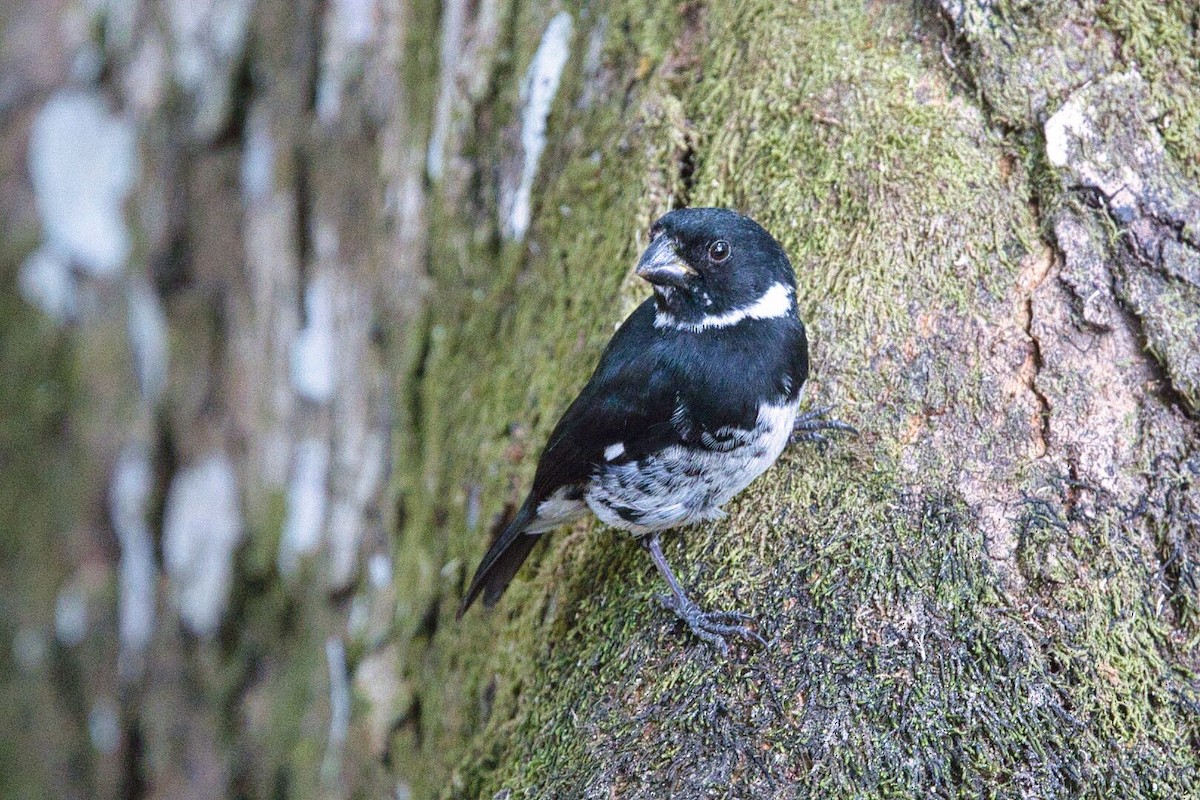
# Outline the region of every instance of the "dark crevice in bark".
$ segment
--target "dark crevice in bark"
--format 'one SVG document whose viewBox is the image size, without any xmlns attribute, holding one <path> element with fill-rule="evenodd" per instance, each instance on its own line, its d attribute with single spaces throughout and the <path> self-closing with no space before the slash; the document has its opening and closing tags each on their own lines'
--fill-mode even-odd
<svg viewBox="0 0 1200 800">
<path fill-rule="evenodd" d="M 422 716 L 423 712 L 421 700 L 419 696 L 413 700 L 410 710 L 397 725 L 398 730 L 410 730 L 414 748 L 421 749 L 424 737 L 423 722 Z"/>
<path fill-rule="evenodd" d="M 248 46 L 231 77 L 231 108 L 224 126 L 213 138 L 208 147 L 215 150 L 225 147 L 241 148 L 244 139 L 248 114 L 254 98 L 254 86 L 250 48 Z"/>
<path fill-rule="evenodd" d="M 348 612 L 351 602 L 360 589 L 359 582 L 360 571 L 343 586 L 331 587 L 327 592 L 325 597 L 330 607 L 340 612 Z"/>
<path fill-rule="evenodd" d="M 414 638 L 424 637 L 428 641 L 432 641 L 438 630 L 441 604 L 440 599 L 441 595 L 435 594 L 426 609 L 414 633 Z"/>
<path fill-rule="evenodd" d="M 989 126 L 1013 144 L 1015 151 L 1020 152 L 1024 149 L 1021 140 L 1026 131 L 1003 122 L 985 94 L 974 71 L 971 46 L 966 37 L 958 28 L 958 22 L 937 0 L 918 0 L 918 9 L 930 24 L 937 20 L 936 39 L 950 78 L 958 82 L 974 98 Z M 1047 273 L 1030 288 L 1028 296 L 1024 299 L 1023 328 L 1031 347 L 1032 371 L 1023 382 L 1037 402 L 1039 422 L 1037 432 L 1042 455 L 1049 451 L 1051 430 L 1051 405 L 1047 396 L 1038 388 L 1038 377 L 1045 365 L 1041 342 L 1033 331 L 1034 314 L 1033 293 L 1055 267 L 1051 264 Z M 1043 215 L 1043 204 L 1034 187 L 1028 199 L 1033 217 L 1040 231 L 1049 231 L 1051 224 Z M 1048 241 L 1059 264 L 1064 256 L 1051 236 Z"/>
<path fill-rule="evenodd" d="M 1172 276 L 1164 274 L 1159 268 L 1159 260 L 1148 255 L 1129 229 L 1110 208 L 1109 198 L 1095 187 L 1076 185 L 1067 188 L 1071 193 L 1081 199 L 1084 205 L 1095 213 L 1104 216 L 1107 222 L 1121 232 L 1118 244 L 1114 245 L 1109 254 L 1114 268 L 1108 269 L 1108 289 L 1138 341 L 1141 359 L 1155 378 L 1150 386 L 1153 394 L 1165 405 L 1175 408 L 1186 417 L 1194 421 L 1200 419 L 1200 415 L 1191 411 L 1188 401 L 1176 387 L 1166 367 L 1150 350 L 1150 340 L 1141 317 L 1125 298 L 1121 283 L 1126 279 L 1123 272 L 1130 268 L 1124 261 L 1129 260 L 1140 267 L 1158 272 L 1168 280 L 1175 280 Z M 1177 239 L 1186 245 L 1187 241 L 1183 236 L 1183 224 L 1180 220 Z M 1056 247 L 1061 259 L 1066 256 Z"/>
<path fill-rule="evenodd" d="M 148 273 L 154 288 L 160 298 L 165 299 L 186 286 L 191 279 L 188 268 L 188 247 L 185 233 L 176 226 L 166 248 L 151 255 L 148 267 Z"/>
<path fill-rule="evenodd" d="M 297 136 L 293 145 L 295 213 L 295 246 L 297 270 L 297 303 L 301 327 L 307 326 L 309 311 L 305 302 L 305 291 L 310 281 L 313 262 L 313 211 L 315 195 L 311 138 L 307 133 L 307 127 L 315 118 L 321 59 L 322 26 L 326 16 L 326 0 L 316 0 L 307 7 L 308 27 L 302 27 L 302 40 L 294 56 L 303 60 L 304 79 L 303 90 L 304 107 L 301 120 L 296 123 Z M 305 8 L 298 11 L 302 18 Z"/>
<path fill-rule="evenodd" d="M 696 160 L 697 156 L 694 144 L 690 137 L 678 156 L 678 175 L 680 182 L 680 189 L 672 201 L 671 208 L 676 209 L 687 207 L 690 203 L 694 188 L 695 180 Z"/>
<path fill-rule="evenodd" d="M 424 400 L 422 390 L 432 346 L 432 330 L 428 321 L 424 321 L 419 328 L 415 325 L 411 333 L 418 338 L 417 353 L 410 373 L 405 383 L 406 389 L 405 396 L 411 428 L 412 441 L 419 442 L 424 429 L 425 417 Z"/>
<path fill-rule="evenodd" d="M 97 44 L 97 54 L 101 60 L 97 67 L 95 82 L 102 87 L 111 92 L 114 74 L 113 53 L 113 39 L 109 31 L 109 18 L 104 14 L 96 14 L 92 19 L 92 30 L 89 37 Z"/>
<path fill-rule="evenodd" d="M 212 346 L 208 352 L 208 362 L 203 372 L 207 377 L 205 397 L 201 406 L 202 414 L 208 415 L 211 420 L 219 420 L 224 413 L 224 400 L 225 394 L 222 390 L 222 384 L 226 377 L 225 363 L 231 360 L 229 350 L 229 303 L 230 287 L 224 287 L 213 293 L 210 326 L 212 338 Z"/>
<path fill-rule="evenodd" d="M 1183 461 L 1169 464 L 1163 507 L 1164 515 L 1158 538 L 1158 556 L 1162 566 L 1163 578 L 1177 626 L 1185 630 L 1193 630 L 1200 621 L 1200 568 L 1188 546 L 1188 539 L 1193 537 L 1192 548 L 1200 547 L 1200 513 L 1194 508 L 1195 502 L 1190 499 L 1200 483 L 1200 456 L 1194 455 Z M 1156 461 L 1156 471 L 1162 470 L 1164 457 Z"/>
<path fill-rule="evenodd" d="M 318 98 L 322 45 L 322 31 L 328 15 L 328 0 L 314 0 L 309 7 L 305 16 L 303 8 L 298 13 L 302 19 L 307 15 L 309 26 L 302 32 L 305 38 L 302 51 L 306 60 L 304 89 L 305 111 L 308 116 L 313 116 L 317 106 Z"/>
<path fill-rule="evenodd" d="M 1025 323 L 1024 330 L 1030 342 L 1033 371 L 1026 380 L 1026 386 L 1037 401 L 1040 424 L 1038 434 L 1041 444 L 1041 448 L 1043 455 L 1049 448 L 1051 429 L 1051 406 L 1047 397 L 1038 387 L 1037 382 L 1039 374 L 1044 367 L 1044 359 L 1040 341 L 1033 329 L 1034 309 L 1032 295 L 1037 286 L 1030 290 L 1030 296 L 1025 301 Z"/>
<path fill-rule="evenodd" d="M 125 724 L 124 736 L 125 746 L 122 751 L 121 776 L 119 795 L 126 800 L 139 800 L 149 796 L 149 786 L 142 768 L 146 754 L 141 725 L 136 717 L 130 717 Z"/>
<path fill-rule="evenodd" d="M 290 777 L 284 766 L 279 766 L 275 772 L 271 796 L 275 800 L 286 800 L 293 796 L 291 785 Z"/>
<path fill-rule="evenodd" d="M 83 672 L 71 652 L 55 639 L 50 647 L 49 658 L 51 683 L 55 688 L 55 699 L 73 722 L 72 727 L 84 731 L 88 731 L 88 700 L 85 694 L 87 683 Z M 93 776 L 94 753 L 85 748 L 85 741 L 71 741 L 73 752 L 69 762 L 72 767 L 69 785 L 84 788 L 86 796 L 96 796 L 95 780 Z"/>
<path fill-rule="evenodd" d="M 395 719 L 388 728 L 385 740 L 385 744 L 379 760 L 382 767 L 390 773 L 396 769 L 397 762 L 396 755 L 397 735 L 402 732 L 408 723 L 409 712 L 405 712 Z"/>
<path fill-rule="evenodd" d="M 1082 491 L 1093 488 L 1081 481 L 1078 463 L 1073 453 L 1067 452 L 1067 476 L 1063 483 L 1063 503 L 1065 512 L 1068 519 L 1075 519 Z"/>
<path fill-rule="evenodd" d="M 1200 414 L 1190 410 L 1189 403 L 1175 386 L 1171 377 L 1159 360 L 1150 353 L 1149 339 L 1146 333 L 1142 319 L 1118 296 L 1118 302 L 1128 318 L 1141 348 L 1143 359 L 1148 369 L 1153 375 L 1153 381 L 1147 386 L 1162 404 L 1178 410 L 1181 415 L 1193 422 L 1200 421 Z"/>
<path fill-rule="evenodd" d="M 303 297 L 309 282 L 312 263 L 312 217 L 313 195 L 311 169 L 307 148 L 303 145 L 298 145 L 294 153 L 295 175 L 295 222 L 297 277 L 296 285 L 298 293 L 297 301 L 301 327 L 308 325 L 308 310 Z"/>
<path fill-rule="evenodd" d="M 930 24 L 937 19 L 937 31 L 934 35 L 949 78 L 974 99 L 987 121 L 988 126 L 1005 136 L 1019 136 L 1023 131 L 1000 120 L 1000 116 L 987 96 L 975 71 L 971 45 L 965 34 L 960 31 L 957 20 L 935 0 L 918 0 L 917 5 L 919 12 Z"/>
<path fill-rule="evenodd" d="M 162 534 L 165 515 L 167 492 L 171 480 L 179 468 L 179 455 L 173 432 L 164 414 L 158 414 L 155 420 L 155 438 L 151 455 L 154 484 L 151 503 L 147 513 L 149 526 L 153 536 L 155 564 L 164 564 L 162 549 Z"/>
<path fill-rule="evenodd" d="M 299 627 L 306 626 L 301 609 L 292 596 L 280 590 L 280 577 L 272 560 L 265 570 L 248 563 L 246 547 L 236 555 L 234 570 L 238 576 L 239 588 L 230 599 L 230 606 L 217 638 L 226 679 L 210 701 L 219 709 L 218 731 L 225 742 L 236 742 L 252 724 L 247 718 L 246 698 L 265 680 L 277 679 L 278 657 L 288 658 L 295 650 Z M 230 785 L 238 791 L 238 796 L 256 797 L 259 776 L 264 765 L 256 760 L 247 760 L 230 766 Z M 277 792 L 281 784 L 286 788 L 288 776 L 281 766 L 275 774 Z M 262 634 L 272 632 L 268 642 Z M 293 796 L 285 791 L 280 797 Z M 276 754 L 268 754 L 268 762 Z"/>
</svg>

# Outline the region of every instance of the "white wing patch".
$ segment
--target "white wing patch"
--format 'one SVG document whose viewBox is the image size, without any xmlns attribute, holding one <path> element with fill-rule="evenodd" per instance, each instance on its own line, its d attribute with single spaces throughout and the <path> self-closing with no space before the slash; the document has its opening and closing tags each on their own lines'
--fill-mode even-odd
<svg viewBox="0 0 1200 800">
<path fill-rule="evenodd" d="M 561 487 L 550 495 L 547 499 L 538 504 L 536 511 L 536 517 L 526 529 L 525 534 L 541 534 L 573 521 L 583 515 L 586 511 L 587 507 L 581 499 L 570 499 L 571 487 Z"/>
<path fill-rule="evenodd" d="M 668 312 L 660 310 L 655 316 L 654 326 L 659 328 L 668 327 L 695 332 L 699 332 L 708 329 L 729 327 L 737 324 L 746 319 L 765 319 L 782 317 L 792 312 L 793 306 L 793 289 L 782 283 L 775 283 L 761 296 L 751 304 L 719 315 L 707 315 L 695 322 L 682 322 Z"/>
<path fill-rule="evenodd" d="M 623 443 L 618 442 L 605 448 L 604 453 L 604 457 L 606 461 L 614 461 L 625 453 L 625 447 Z"/>
</svg>

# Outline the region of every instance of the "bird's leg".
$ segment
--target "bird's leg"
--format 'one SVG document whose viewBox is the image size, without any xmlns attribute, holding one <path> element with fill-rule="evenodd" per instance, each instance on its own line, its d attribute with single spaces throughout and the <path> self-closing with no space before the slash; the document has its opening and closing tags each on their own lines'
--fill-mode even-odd
<svg viewBox="0 0 1200 800">
<path fill-rule="evenodd" d="M 659 600 L 689 626 L 695 635 L 718 648 L 724 655 L 728 655 L 728 647 L 724 636 L 734 634 L 755 640 L 765 646 L 766 642 L 758 633 L 744 625 L 735 624 L 751 620 L 749 616 L 740 612 L 722 611 L 704 612 L 686 595 L 662 552 L 659 534 L 655 533 L 638 540 L 640 544 L 648 551 L 654 564 L 669 586 L 672 594 L 659 596 Z"/>
<path fill-rule="evenodd" d="M 828 446 L 829 440 L 823 431 L 858 435 L 858 431 L 852 426 L 839 420 L 828 418 L 828 414 L 832 410 L 832 406 L 824 406 L 803 413 L 797 416 L 790 439 L 791 442 L 813 442 L 823 449 Z"/>
</svg>

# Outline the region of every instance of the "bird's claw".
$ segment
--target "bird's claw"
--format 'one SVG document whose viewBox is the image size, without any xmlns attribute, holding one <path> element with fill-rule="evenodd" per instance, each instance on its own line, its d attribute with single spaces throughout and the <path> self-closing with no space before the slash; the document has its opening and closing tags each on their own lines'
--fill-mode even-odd
<svg viewBox="0 0 1200 800">
<path fill-rule="evenodd" d="M 751 628 L 739 623 L 750 622 L 754 618 L 742 612 L 732 611 L 718 611 L 704 612 L 694 602 L 687 600 L 681 605 L 673 595 L 659 595 L 658 599 L 664 607 L 674 612 L 681 620 L 685 622 L 696 636 L 714 646 L 726 657 L 730 652 L 725 636 L 736 635 L 757 641 L 761 646 L 766 647 L 767 643 L 763 637 Z"/>
<path fill-rule="evenodd" d="M 828 414 L 832 410 L 832 406 L 824 406 L 800 414 L 796 419 L 790 439 L 793 443 L 798 442 L 814 442 L 823 450 L 829 445 L 829 438 L 822 432 L 841 433 L 848 433 L 856 436 L 860 433 L 856 428 L 840 420 L 828 418 Z"/>
</svg>

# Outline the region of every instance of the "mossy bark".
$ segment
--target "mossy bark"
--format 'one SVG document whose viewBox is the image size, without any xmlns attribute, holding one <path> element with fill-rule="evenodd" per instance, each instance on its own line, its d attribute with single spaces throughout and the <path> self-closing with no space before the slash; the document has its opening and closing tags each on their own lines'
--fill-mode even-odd
<svg viewBox="0 0 1200 800">
<path fill-rule="evenodd" d="M 511 123 L 511 80 L 468 112 L 477 194 L 448 204 L 431 256 L 436 284 L 411 385 L 417 455 L 398 477 L 407 515 L 399 547 L 405 595 L 398 631 L 414 704 L 393 737 L 392 754 L 418 796 L 1197 797 L 1196 575 L 1194 365 L 1179 353 L 1195 345 L 1195 281 L 1123 252 L 1131 223 L 1048 158 L 1043 124 L 1086 84 L 1129 70 L 1141 52 L 1144 90 L 1134 101 L 1187 120 L 1198 106 L 1190 71 L 1198 46 L 1185 3 L 1073 5 L 765 3 L 577 7 L 574 52 L 555 109 L 528 243 L 505 242 L 495 230 L 488 171 Z M 496 611 L 452 619 L 463 580 L 486 544 L 488 520 L 522 497 L 544 438 L 620 320 L 645 292 L 626 274 L 653 216 L 679 204 L 732 206 L 753 215 L 780 238 L 797 268 L 800 306 L 813 340 L 812 404 L 831 404 L 864 434 L 825 453 L 797 448 L 730 506 L 727 520 L 681 532 L 669 554 L 701 601 L 751 611 L 772 645 L 718 658 L 653 602 L 658 580 L 638 548 L 616 533 L 585 523 L 541 547 Z M 1195 132 L 1148 111 L 1142 116 L 1184 209 L 1195 200 Z M 517 15 L 511 48 L 519 71 L 549 13 Z M 1111 158 L 1138 171 L 1137 136 L 1111 141 Z M 1138 282 L 1152 281 L 1179 302 L 1131 301 Z M 1195 241 L 1186 231 L 1166 238 L 1195 266 Z M 1059 229 L 1075 224 L 1092 250 Z M 1106 320 L 1088 322 L 1086 302 Z"/>
<path fill-rule="evenodd" d="M 4 614 L 0 626 L 5 727 L 33 731 L 21 744 L 0 743 L 0 791 L 82 796 L 207 794 L 453 797 L 1200 797 L 1200 520 L 1197 400 L 1200 383 L 1200 53 L 1195 10 L 1185 0 L 861 2 L 470 2 L 249 3 L 235 42 L 180 33 L 188 3 L 100 11 L 86 55 L 102 58 L 94 86 L 136 123 L 143 171 L 127 210 L 137 243 L 125 274 L 151 281 L 170 330 L 167 389 L 151 403 L 137 393 L 122 283 L 95 287 L 93 312 L 56 331 L 15 300 L 4 312 L 3 366 L 14 376 L 3 396 Z M 728 506 L 726 519 L 671 536 L 666 553 L 698 602 L 748 611 L 771 644 L 717 656 L 654 602 L 660 581 L 635 543 L 590 521 L 546 538 L 495 610 L 453 617 L 464 583 L 504 510 L 522 499 L 547 433 L 585 380 L 614 328 L 647 292 L 629 272 L 652 218 L 678 205 L 728 205 L 754 216 L 780 239 L 793 261 L 814 364 L 807 396 L 863 432 L 824 451 L 799 445 Z M 161 528 L 171 479 L 207 454 L 222 453 L 236 471 L 244 530 L 219 631 L 198 634 L 181 623 L 175 573 L 156 572 L 154 637 L 132 673 L 116 619 L 124 586 L 109 513 L 113 467 L 132 442 L 144 448 L 154 473 L 147 523 Z M 529 229 L 516 236 L 509 215 L 539 127 L 526 76 L 560 13 L 569 16 L 568 54 L 537 157 Z M 18 169 L 31 114 L 69 74 L 66 44 L 53 72 L 22 71 L 0 155 Z M 0 205 L 5 289 L 38 236 L 31 193 L 20 174 Z M 312 552 L 287 548 L 307 483 L 299 463 L 324 463 L 322 543 Z M 321 397 L 293 366 L 319 333 L 333 341 L 335 389 Z M 197 90 L 154 53 L 199 46 L 214 78 Z M 54 634 L 54 608 L 81 596 L 91 614 L 82 642 Z"/>
</svg>

